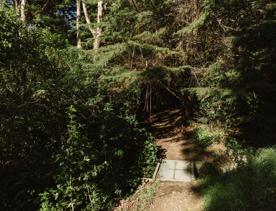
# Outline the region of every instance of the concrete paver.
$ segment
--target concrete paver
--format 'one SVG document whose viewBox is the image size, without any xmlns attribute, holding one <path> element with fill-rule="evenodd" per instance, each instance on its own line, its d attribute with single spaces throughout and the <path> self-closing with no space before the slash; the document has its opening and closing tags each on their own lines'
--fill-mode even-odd
<svg viewBox="0 0 276 211">
<path fill-rule="evenodd" d="M 192 172 L 191 171 L 191 164 L 189 161 L 181 160 L 163 160 L 160 167 L 157 178 L 158 177 L 161 181 L 176 181 L 189 182 L 194 180 L 194 177 Z"/>
</svg>

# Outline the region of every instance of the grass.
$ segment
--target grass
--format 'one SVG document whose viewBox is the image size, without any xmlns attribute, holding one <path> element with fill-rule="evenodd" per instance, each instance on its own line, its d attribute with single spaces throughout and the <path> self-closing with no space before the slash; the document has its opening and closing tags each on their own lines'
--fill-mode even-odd
<svg viewBox="0 0 276 211">
<path fill-rule="evenodd" d="M 127 199 L 117 211 L 142 211 L 146 210 L 152 201 L 155 195 L 156 191 L 159 186 L 159 181 L 158 183 L 157 181 L 152 183 L 143 185 L 139 188 L 137 192 Z"/>
<path fill-rule="evenodd" d="M 222 172 L 217 169 L 215 171 L 214 166 L 209 166 L 209 173 L 207 177 L 201 180 L 199 185 L 196 190 L 200 192 L 204 195 L 205 203 L 205 211 L 256 211 L 268 211 L 276 210 L 276 148 L 268 148 L 266 149 L 262 149 L 253 155 L 250 155 L 247 162 L 239 165 L 237 168 L 227 172 Z"/>
<path fill-rule="evenodd" d="M 195 144 L 204 148 L 207 147 L 212 144 L 217 143 L 223 140 L 225 135 L 224 131 L 221 128 L 217 127 L 211 127 L 207 125 L 203 124 L 195 124 L 195 128 L 192 135 L 193 141 Z"/>
</svg>

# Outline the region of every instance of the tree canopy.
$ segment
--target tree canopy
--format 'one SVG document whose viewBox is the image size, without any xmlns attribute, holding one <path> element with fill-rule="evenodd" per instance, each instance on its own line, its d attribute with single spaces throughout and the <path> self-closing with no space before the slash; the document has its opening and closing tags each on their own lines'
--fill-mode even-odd
<svg viewBox="0 0 276 211">
<path fill-rule="evenodd" d="M 276 5 L 274 0 L 99 0 L 26 0 L 0 0 L 0 178 L 2 182 L 0 190 L 0 205 L 3 210 L 112 210 L 119 200 L 134 192 L 144 177 L 150 177 L 153 173 L 159 154 L 157 148 L 145 122 L 153 114 L 169 108 L 180 108 L 183 112 L 183 124 L 195 124 L 194 137 L 205 144 L 213 141 L 212 137 L 201 140 L 205 133 L 216 128 L 222 129 L 226 146 L 232 150 L 254 153 L 265 147 L 273 148 L 276 142 Z M 275 181 L 265 183 L 263 188 L 276 185 Z M 237 206 L 232 209 L 239 210 L 250 210 L 250 206 L 245 209 L 241 209 Z M 273 157 L 272 153 L 269 149 L 267 155 Z"/>
</svg>

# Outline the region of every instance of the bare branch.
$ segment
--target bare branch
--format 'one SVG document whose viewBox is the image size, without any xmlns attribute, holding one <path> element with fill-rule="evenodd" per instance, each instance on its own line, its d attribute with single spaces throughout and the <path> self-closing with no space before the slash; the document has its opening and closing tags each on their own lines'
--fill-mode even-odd
<svg viewBox="0 0 276 211">
<path fill-rule="evenodd" d="M 102 20 L 103 12 L 103 1 L 101 0 L 98 1 L 97 12 L 97 26 L 96 31 L 95 38 L 93 46 L 93 47 L 96 51 L 99 47 L 100 45 L 100 37 L 102 33 L 102 30 L 100 26 L 99 26 Z"/>
<path fill-rule="evenodd" d="M 87 22 L 88 26 L 89 29 L 93 37 L 97 36 L 96 35 L 96 31 L 91 27 L 91 24 L 90 17 L 89 17 L 86 5 L 86 1 L 84 0 L 82 0 L 82 6 L 86 22 Z"/>
</svg>

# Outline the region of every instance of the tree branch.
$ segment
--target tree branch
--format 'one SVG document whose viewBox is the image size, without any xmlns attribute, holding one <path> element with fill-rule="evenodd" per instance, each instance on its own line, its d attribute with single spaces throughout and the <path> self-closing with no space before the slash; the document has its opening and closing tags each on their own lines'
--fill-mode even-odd
<svg viewBox="0 0 276 211">
<path fill-rule="evenodd" d="M 82 0 L 82 6 L 86 22 L 87 22 L 88 26 L 89 29 L 93 37 L 97 36 L 96 35 L 96 31 L 91 27 L 91 23 L 88 13 L 86 5 L 86 0 Z"/>
</svg>

